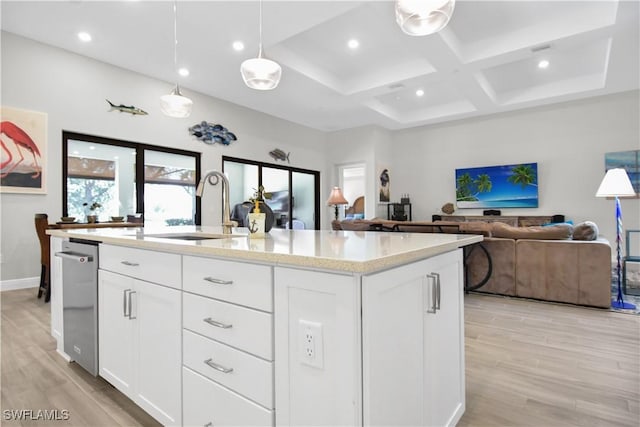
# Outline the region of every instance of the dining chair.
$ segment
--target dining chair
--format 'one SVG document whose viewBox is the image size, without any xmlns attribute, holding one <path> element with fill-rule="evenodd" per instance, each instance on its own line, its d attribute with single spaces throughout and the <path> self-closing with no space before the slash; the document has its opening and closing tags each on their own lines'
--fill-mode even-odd
<svg viewBox="0 0 640 427">
<path fill-rule="evenodd" d="M 48 214 L 35 214 L 35 227 L 40 244 L 41 260 L 41 268 L 40 283 L 38 291 L 37 298 L 41 298 L 44 292 L 45 297 L 44 301 L 49 303 L 50 297 L 50 236 L 46 234 L 46 231 L 49 226 L 48 221 Z"/>
</svg>

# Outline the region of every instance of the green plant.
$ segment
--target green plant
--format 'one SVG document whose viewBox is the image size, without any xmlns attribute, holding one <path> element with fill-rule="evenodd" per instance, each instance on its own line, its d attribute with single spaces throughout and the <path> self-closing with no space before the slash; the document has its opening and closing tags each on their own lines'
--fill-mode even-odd
<svg viewBox="0 0 640 427">
<path fill-rule="evenodd" d="M 255 201 L 262 201 L 262 203 L 265 199 L 269 199 L 271 198 L 271 194 L 267 192 L 265 192 L 264 186 L 260 185 L 257 190 L 254 187 L 254 193 L 253 197 L 249 199 L 252 203 L 255 203 Z"/>
<path fill-rule="evenodd" d="M 93 212 L 102 207 L 103 206 L 99 203 L 97 202 L 93 202 L 90 206 L 88 202 L 86 202 L 82 204 L 84 205 L 82 206 L 87 207 L 88 205 L 88 210 L 93 213 Z"/>
</svg>

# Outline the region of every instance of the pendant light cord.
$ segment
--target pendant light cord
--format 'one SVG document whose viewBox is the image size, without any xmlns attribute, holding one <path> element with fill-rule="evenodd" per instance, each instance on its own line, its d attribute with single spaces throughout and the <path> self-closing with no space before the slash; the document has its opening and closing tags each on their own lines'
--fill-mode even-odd
<svg viewBox="0 0 640 427">
<path fill-rule="evenodd" d="M 174 14 L 174 72 L 177 72 L 177 46 L 178 42 L 177 37 L 177 0 L 174 0 L 173 10 Z"/>
<path fill-rule="evenodd" d="M 258 58 L 262 58 L 262 8 L 262 0 L 260 0 L 259 5 L 259 51 Z"/>
</svg>

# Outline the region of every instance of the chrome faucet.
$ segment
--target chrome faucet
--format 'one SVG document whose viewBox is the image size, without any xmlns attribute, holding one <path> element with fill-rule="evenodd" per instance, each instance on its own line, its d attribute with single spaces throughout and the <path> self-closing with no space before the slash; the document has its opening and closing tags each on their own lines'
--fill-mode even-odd
<svg viewBox="0 0 640 427">
<path fill-rule="evenodd" d="M 222 224 L 223 230 L 223 234 L 232 234 L 232 227 L 237 227 L 238 223 L 230 220 L 229 190 L 229 182 L 226 176 L 220 172 L 215 170 L 206 172 L 205 176 L 201 179 L 196 190 L 196 197 L 202 197 L 204 190 L 205 182 L 207 181 L 212 185 L 216 185 L 222 179 L 223 205 L 223 220 Z"/>
</svg>

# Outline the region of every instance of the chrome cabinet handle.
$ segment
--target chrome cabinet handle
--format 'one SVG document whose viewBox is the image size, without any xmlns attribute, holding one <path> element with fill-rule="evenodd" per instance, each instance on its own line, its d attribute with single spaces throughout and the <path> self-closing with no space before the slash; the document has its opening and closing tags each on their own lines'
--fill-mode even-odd
<svg viewBox="0 0 640 427">
<path fill-rule="evenodd" d="M 435 314 L 436 312 L 437 306 L 436 308 L 437 291 L 436 280 L 437 282 L 436 276 L 432 274 L 428 274 L 426 277 L 429 279 L 433 279 L 431 282 L 431 306 L 428 310 L 427 308 L 427 313 L 431 313 Z"/>
<path fill-rule="evenodd" d="M 218 279 L 211 277 L 204 277 L 203 280 L 216 284 L 226 285 L 230 285 L 233 284 L 233 281 L 227 280 Z"/>
<path fill-rule="evenodd" d="M 233 325 L 231 324 L 227 324 L 216 321 L 209 317 L 210 318 L 207 318 L 203 319 L 203 321 L 211 325 L 219 328 L 226 329 L 232 328 Z"/>
<path fill-rule="evenodd" d="M 233 368 L 227 368 L 212 361 L 212 357 L 208 359 L 203 362 L 208 365 L 210 367 L 214 369 L 223 373 L 229 373 L 233 372 Z"/>
<path fill-rule="evenodd" d="M 134 320 L 138 318 L 136 316 L 132 316 L 132 295 L 138 293 L 135 291 L 130 291 L 128 295 L 128 300 L 129 310 L 128 317 L 130 320 Z"/>
<path fill-rule="evenodd" d="M 123 291 L 123 317 L 128 317 L 127 308 L 127 293 L 131 291 L 131 289 L 127 289 Z"/>
<path fill-rule="evenodd" d="M 141 264 L 137 263 L 131 262 L 124 260 L 126 261 L 121 261 L 121 264 L 123 264 L 127 266 L 138 266 Z"/>
<path fill-rule="evenodd" d="M 441 307 L 441 285 L 440 274 L 436 273 L 431 273 L 435 276 L 436 284 L 436 296 L 437 294 L 436 300 L 436 304 L 435 309 L 440 311 Z"/>
</svg>

